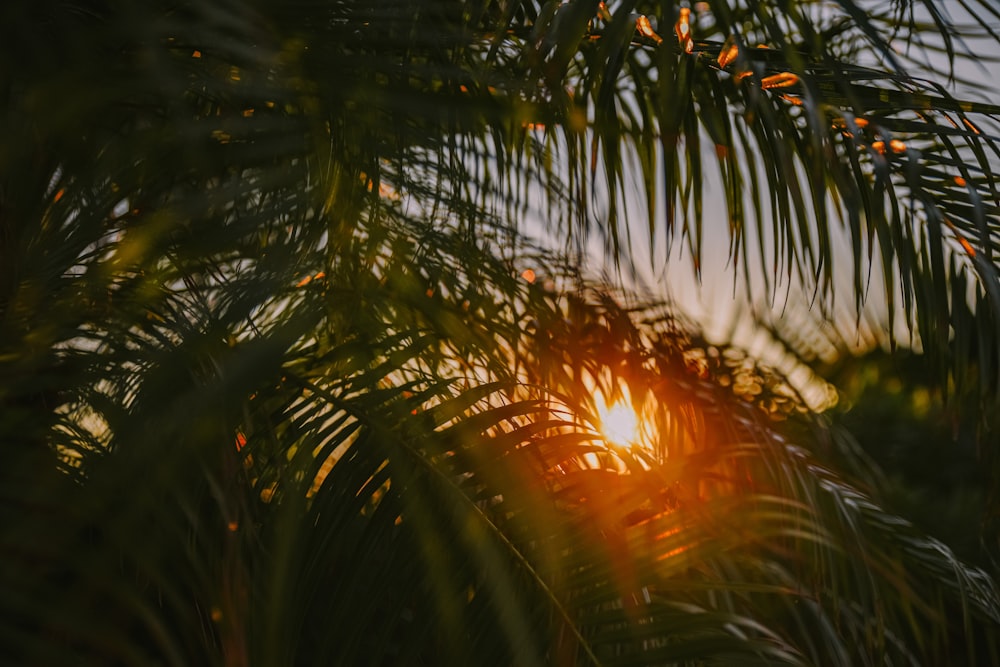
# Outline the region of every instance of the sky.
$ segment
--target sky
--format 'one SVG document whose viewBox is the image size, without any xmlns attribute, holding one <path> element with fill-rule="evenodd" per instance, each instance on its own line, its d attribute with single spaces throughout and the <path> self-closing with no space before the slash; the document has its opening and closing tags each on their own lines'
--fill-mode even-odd
<svg viewBox="0 0 1000 667">
<path fill-rule="evenodd" d="M 729 241 L 720 180 L 712 168 L 707 168 L 705 222 L 706 228 L 700 280 L 696 279 L 687 245 L 676 237 L 668 255 L 664 236 L 656 238 L 650 255 L 644 203 L 637 192 L 629 204 L 642 222 L 631 229 L 635 277 L 618 270 L 608 258 L 599 238 L 592 238 L 589 249 L 593 275 L 602 274 L 649 295 L 669 300 L 714 342 L 735 344 L 759 359 L 799 378 L 799 389 L 811 394 L 805 398 L 816 407 L 832 400 L 828 389 L 813 383 L 775 341 L 758 326 L 750 312 L 755 309 L 764 317 L 801 323 L 818 310 L 810 289 L 803 294 L 796 279 L 777 279 L 771 292 L 764 291 L 759 266 L 752 277 L 751 298 L 747 297 L 746 282 L 729 257 Z M 846 344 L 860 350 L 887 343 L 888 318 L 877 268 L 871 280 L 862 318 L 854 310 L 850 244 L 845 230 L 840 236 L 840 251 L 835 255 L 836 293 L 849 295 L 832 304 L 836 329 Z M 956 80 L 972 81 L 972 85 L 957 83 L 951 90 L 957 96 L 1000 104 L 1000 63 L 1000 51 L 994 41 L 970 39 L 963 28 L 958 35 L 977 58 L 957 61 L 955 71 Z M 947 60 L 939 55 L 922 56 L 921 49 L 911 48 L 907 54 L 901 42 L 897 49 L 917 61 L 923 60 L 944 70 Z M 892 326 L 898 342 L 919 347 L 919 341 L 913 341 L 901 312 Z M 953 0 L 944 3 L 958 26 L 969 25 L 971 20 L 958 3 Z M 750 259 L 750 267 L 759 264 L 759 260 Z"/>
</svg>

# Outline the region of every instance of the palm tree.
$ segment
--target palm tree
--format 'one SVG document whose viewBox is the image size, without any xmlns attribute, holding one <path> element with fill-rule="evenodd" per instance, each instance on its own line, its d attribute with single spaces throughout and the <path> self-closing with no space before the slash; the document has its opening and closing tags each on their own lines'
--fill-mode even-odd
<svg viewBox="0 0 1000 667">
<path fill-rule="evenodd" d="M 708 343 L 664 304 L 588 280 L 578 261 L 589 234 L 600 234 L 613 258 L 629 262 L 630 231 L 646 227 L 702 253 L 706 172 L 718 171 L 733 259 L 748 273 L 804 283 L 832 313 L 835 280 L 845 271 L 858 304 L 880 274 L 890 322 L 900 309 L 939 369 L 939 382 L 973 392 L 984 422 L 997 391 L 997 106 L 951 95 L 937 77 L 961 78 L 958 62 L 984 56 L 934 3 L 777 2 L 745 3 L 338 1 L 288 3 L 80 0 L 3 4 L 0 189 L 0 655 L 9 664 L 844 664 L 997 661 L 1000 600 L 990 573 L 960 563 L 946 547 L 880 507 L 876 483 L 854 456 L 849 437 L 809 410 L 786 379 L 733 349 Z M 598 407 L 627 400 L 645 425 L 635 447 L 602 434 Z M 995 1 L 960 3 L 983 41 L 997 43 Z M 528 239 L 532 218 L 548 219 L 558 247 Z M 637 182 L 644 202 L 638 212 L 627 193 Z M 851 251 L 845 268 L 835 248 L 841 236 Z M 826 465 L 832 447 L 847 464 Z"/>
</svg>

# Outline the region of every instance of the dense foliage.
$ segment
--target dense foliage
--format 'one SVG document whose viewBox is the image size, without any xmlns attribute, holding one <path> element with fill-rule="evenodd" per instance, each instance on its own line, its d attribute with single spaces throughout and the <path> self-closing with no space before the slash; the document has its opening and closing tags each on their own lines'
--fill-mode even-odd
<svg viewBox="0 0 1000 667">
<path fill-rule="evenodd" d="M 998 107 L 948 93 L 948 67 L 997 47 L 1000 7 L 994 0 L 961 3 L 968 24 L 959 32 L 943 9 L 931 2 L 570 2 L 259 0 L 13 0 L 0 7 L 0 660 L 19 665 L 556 664 L 968 664 L 1000 660 L 1000 598 L 990 572 L 960 563 L 949 548 L 881 507 L 879 481 L 847 433 L 810 411 L 787 380 L 737 350 L 706 341 L 665 304 L 590 280 L 579 258 L 595 233 L 613 257 L 627 263 L 633 235 L 687 244 L 699 267 L 711 197 L 724 201 L 731 258 L 754 280 L 794 282 L 816 297 L 814 322 L 833 312 L 833 295 L 856 305 L 881 288 L 891 321 L 901 312 L 933 362 L 933 383 L 968 397 L 974 417 L 996 408 L 999 203 L 996 180 Z M 625 401 L 641 416 L 642 436 L 631 447 L 603 435 L 598 407 Z M 554 241 L 531 241 L 537 220 Z"/>
</svg>

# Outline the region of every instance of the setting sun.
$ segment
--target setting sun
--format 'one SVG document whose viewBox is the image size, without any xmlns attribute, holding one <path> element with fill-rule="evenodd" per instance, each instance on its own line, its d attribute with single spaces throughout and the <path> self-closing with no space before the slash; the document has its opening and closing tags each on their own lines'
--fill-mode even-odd
<svg viewBox="0 0 1000 667">
<path fill-rule="evenodd" d="M 628 403 L 627 397 L 608 406 L 601 397 L 596 397 L 596 404 L 597 412 L 600 419 L 600 430 L 607 440 L 617 445 L 632 445 L 638 440 L 639 432 L 638 416 Z"/>
</svg>

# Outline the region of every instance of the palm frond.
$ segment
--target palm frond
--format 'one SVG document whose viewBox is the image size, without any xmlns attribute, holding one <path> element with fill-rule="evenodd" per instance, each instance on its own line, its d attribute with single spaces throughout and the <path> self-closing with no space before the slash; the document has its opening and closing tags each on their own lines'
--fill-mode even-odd
<svg viewBox="0 0 1000 667">
<path fill-rule="evenodd" d="M 831 263 L 825 202 L 836 192 L 862 248 L 870 229 L 912 283 L 914 313 L 936 323 L 973 265 L 988 300 L 994 216 L 990 106 L 968 107 L 896 71 L 842 65 L 807 34 L 814 18 L 804 9 L 787 25 L 763 2 L 692 18 L 676 40 L 630 14 L 642 5 L 423 2 L 127 3 L 82 1 L 55 4 L 14 2 L 0 10 L 5 52 L 0 82 L 5 148 L 0 158 L 0 436 L 4 465 L 0 474 L 0 645 L 4 660 L 22 664 L 279 664 L 304 663 L 602 664 L 935 662 L 997 658 L 998 597 L 991 579 L 880 508 L 867 490 L 825 467 L 810 452 L 831 436 L 780 377 L 733 351 L 703 345 L 667 311 L 583 282 L 573 260 L 524 240 L 516 230 L 529 209 L 548 210 L 578 231 L 603 215 L 611 245 L 619 247 L 624 160 L 637 155 L 653 228 L 664 218 L 698 248 L 704 134 L 718 144 L 736 248 L 750 237 L 745 230 L 775 213 L 774 257 L 820 284 Z M 642 445 L 628 449 L 599 435 L 594 398 L 620 399 L 626 391 L 647 425 Z M 878 46 L 885 27 L 847 2 L 840 5 L 856 25 L 830 24 L 842 50 L 860 35 Z M 966 191 L 932 188 L 970 153 Z M 945 238 L 968 242 L 974 252 L 945 254 Z M 776 44 L 772 53 L 750 49 L 760 37 Z M 664 25 L 682 17 L 671 4 Z M 748 183 L 761 195 L 742 201 Z"/>
</svg>

